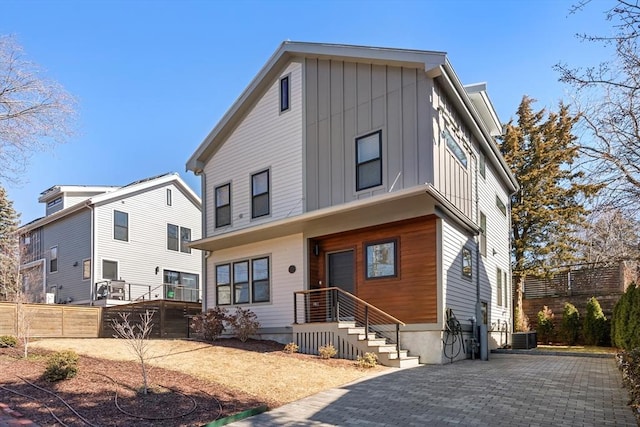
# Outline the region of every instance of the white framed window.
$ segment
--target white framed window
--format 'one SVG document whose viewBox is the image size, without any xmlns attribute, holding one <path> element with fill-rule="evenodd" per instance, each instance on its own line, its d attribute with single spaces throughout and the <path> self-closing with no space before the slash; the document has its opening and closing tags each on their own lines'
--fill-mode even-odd
<svg viewBox="0 0 640 427">
<path fill-rule="evenodd" d="M 184 253 L 191 253 L 191 249 L 188 244 L 191 242 L 191 229 L 189 228 L 184 227 L 180 227 L 180 251 Z"/>
<path fill-rule="evenodd" d="M 167 224 L 167 250 L 179 251 L 179 226 L 172 224 Z"/>
<path fill-rule="evenodd" d="M 356 192 L 381 185 L 382 185 L 382 146 L 381 131 L 377 131 L 372 133 L 356 138 Z"/>
<path fill-rule="evenodd" d="M 505 204 L 497 194 L 496 196 L 496 205 L 500 211 L 505 217 L 506 215 L 506 206 Z"/>
<path fill-rule="evenodd" d="M 172 206 L 172 190 L 168 188 L 167 190 L 166 188 L 166 202 L 167 206 Z"/>
<path fill-rule="evenodd" d="M 111 260 L 102 260 L 102 278 L 108 280 L 118 280 L 118 262 Z"/>
<path fill-rule="evenodd" d="M 254 303 L 264 303 L 270 301 L 270 258 L 267 256 L 253 258 L 234 261 L 216 265 L 215 275 L 217 296 L 216 297 L 217 305 L 234 305 Z"/>
<path fill-rule="evenodd" d="M 256 218 L 270 215 L 270 172 L 268 169 L 252 175 L 251 177 L 252 199 L 252 218 Z"/>
<path fill-rule="evenodd" d="M 482 212 L 480 212 L 480 252 L 483 257 L 486 257 L 487 253 L 487 228 L 486 215 Z"/>
<path fill-rule="evenodd" d="M 497 267 L 497 271 L 496 278 L 497 284 L 496 288 L 497 292 L 497 305 L 502 307 L 503 303 L 503 282 L 502 284 L 503 273 L 501 269 Z"/>
<path fill-rule="evenodd" d="M 114 210 L 114 239 L 122 241 L 128 241 L 129 239 L 128 213 L 120 211 Z"/>
<path fill-rule="evenodd" d="M 50 273 L 54 273 L 58 271 L 58 246 L 54 246 L 50 248 L 49 270 Z"/>
<path fill-rule="evenodd" d="M 486 178 L 486 158 L 483 152 L 480 152 L 479 155 L 479 172 L 482 177 L 482 178 Z"/>
</svg>

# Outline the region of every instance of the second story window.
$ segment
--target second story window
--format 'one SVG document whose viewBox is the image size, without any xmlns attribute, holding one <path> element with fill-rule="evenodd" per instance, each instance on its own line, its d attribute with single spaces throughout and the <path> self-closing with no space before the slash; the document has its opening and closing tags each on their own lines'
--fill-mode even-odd
<svg viewBox="0 0 640 427">
<path fill-rule="evenodd" d="M 357 138 L 356 139 L 356 190 L 358 191 L 377 186 L 382 185 L 382 154 L 381 131 L 379 131 Z"/>
<path fill-rule="evenodd" d="M 166 202 L 167 206 L 172 206 L 172 191 L 171 189 L 167 189 L 166 192 Z"/>
<path fill-rule="evenodd" d="M 479 171 L 482 178 L 486 178 L 486 158 L 484 154 L 485 153 L 480 152 L 479 157 Z"/>
<path fill-rule="evenodd" d="M 269 215 L 270 213 L 269 170 L 266 170 L 252 175 L 252 218 L 256 218 Z"/>
<path fill-rule="evenodd" d="M 506 206 L 505 204 L 497 194 L 496 196 L 496 205 L 500 211 L 505 217 L 506 215 Z"/>
<path fill-rule="evenodd" d="M 486 216 L 484 213 L 480 212 L 480 251 L 481 255 L 486 257 L 487 251 L 487 233 Z"/>
<path fill-rule="evenodd" d="M 289 76 L 286 76 L 280 79 L 280 112 L 288 111 L 290 107 L 290 93 Z"/>
<path fill-rule="evenodd" d="M 114 213 L 114 239 L 124 241 L 128 241 L 128 213 L 123 212 L 115 210 Z"/>
<path fill-rule="evenodd" d="M 464 168 L 468 167 L 467 166 L 467 157 L 463 149 L 458 142 L 451 134 L 449 130 L 445 128 L 442 133 L 444 138 L 446 142 L 446 145 L 449 150 L 457 159 Z"/>
<path fill-rule="evenodd" d="M 191 253 L 191 249 L 188 245 L 191 240 L 191 229 L 183 227 L 180 227 L 180 251 L 186 253 Z"/>
<path fill-rule="evenodd" d="M 58 246 L 52 246 L 50 250 L 49 271 L 49 272 L 53 273 L 58 271 Z"/>
<path fill-rule="evenodd" d="M 167 250 L 179 251 L 179 226 L 171 224 L 167 224 Z"/>
<path fill-rule="evenodd" d="M 215 188 L 215 228 L 227 226 L 231 224 L 231 211 L 230 188 L 230 184 L 226 184 Z"/>
</svg>

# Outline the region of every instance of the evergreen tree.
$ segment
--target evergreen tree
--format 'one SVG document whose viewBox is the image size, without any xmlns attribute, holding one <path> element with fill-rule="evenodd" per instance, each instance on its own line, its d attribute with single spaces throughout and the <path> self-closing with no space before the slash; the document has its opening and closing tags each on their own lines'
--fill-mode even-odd
<svg viewBox="0 0 640 427">
<path fill-rule="evenodd" d="M 566 302 L 564 306 L 562 321 L 561 325 L 562 325 L 563 336 L 565 341 L 568 345 L 575 345 L 578 339 L 580 328 L 580 317 L 579 312 L 573 304 Z"/>
<path fill-rule="evenodd" d="M 13 208 L 13 202 L 8 199 L 5 189 L 0 186 L 0 300 L 5 300 L 14 294 L 18 283 L 17 277 L 19 260 L 18 253 L 18 238 L 17 233 L 19 216 Z"/>
<path fill-rule="evenodd" d="M 583 334 L 586 345 L 603 345 L 606 337 L 606 318 L 597 299 L 595 297 L 591 297 L 587 303 L 583 326 Z"/>
<path fill-rule="evenodd" d="M 581 202 L 583 198 L 594 195 L 600 187 L 583 183 L 583 174 L 572 167 L 579 153 L 572 130 L 579 117 L 570 116 L 568 107 L 561 103 L 558 112 L 546 113 L 544 109 L 536 112 L 532 110 L 533 99 L 524 96 L 517 111 L 517 122 L 509 121 L 500 145 L 501 152 L 520 183 L 520 191 L 512 196 L 512 257 L 516 284 L 514 298 L 518 313 L 522 313 L 522 285 L 527 274 L 547 272 L 556 266 L 576 261 L 575 249 L 578 242 L 575 230 L 584 223 L 588 211 Z"/>
</svg>

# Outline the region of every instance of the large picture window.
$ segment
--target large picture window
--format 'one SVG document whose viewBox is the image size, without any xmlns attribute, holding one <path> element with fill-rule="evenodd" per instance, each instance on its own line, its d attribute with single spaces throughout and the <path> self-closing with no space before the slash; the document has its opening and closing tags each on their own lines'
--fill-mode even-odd
<svg viewBox="0 0 640 427">
<path fill-rule="evenodd" d="M 114 213 L 114 240 L 128 241 L 128 213 L 123 212 L 115 210 Z"/>
<path fill-rule="evenodd" d="M 189 301 L 194 302 L 199 300 L 199 288 L 198 284 L 199 280 L 198 274 L 169 270 L 163 270 L 163 282 L 165 286 L 165 298 L 181 301 Z"/>
<path fill-rule="evenodd" d="M 270 198 L 269 187 L 270 189 L 269 169 L 255 174 L 251 176 L 252 184 L 252 218 L 256 218 L 269 215 L 270 213 Z"/>
<path fill-rule="evenodd" d="M 382 155 L 381 130 L 377 132 L 360 137 L 356 139 L 356 190 L 358 191 L 377 186 L 382 185 Z"/>
<path fill-rule="evenodd" d="M 215 227 L 217 228 L 227 226 L 231 224 L 231 196 L 230 183 L 215 188 Z"/>
<path fill-rule="evenodd" d="M 385 241 L 365 244 L 366 262 L 366 278 L 369 279 L 389 277 L 397 277 L 397 239 Z"/>
<path fill-rule="evenodd" d="M 228 263 L 217 265 L 215 275 L 217 294 L 217 305 L 223 305 L 257 303 L 270 302 L 270 261 L 269 257 L 260 257 L 256 258 L 236 261 L 232 263 Z"/>
</svg>

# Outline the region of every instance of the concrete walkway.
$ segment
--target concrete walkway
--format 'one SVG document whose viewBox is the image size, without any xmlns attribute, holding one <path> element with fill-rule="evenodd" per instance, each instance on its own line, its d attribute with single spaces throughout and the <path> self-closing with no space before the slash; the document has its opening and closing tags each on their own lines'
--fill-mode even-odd
<svg viewBox="0 0 640 427">
<path fill-rule="evenodd" d="M 638 426 L 628 402 L 628 392 L 622 387 L 620 374 L 613 358 L 603 358 L 540 356 L 512 354 L 490 354 L 490 361 L 464 361 L 442 366 L 423 366 L 410 369 L 400 370 L 320 393 L 273 410 L 232 424 L 234 427 L 251 426 L 520 426 Z"/>
</svg>

